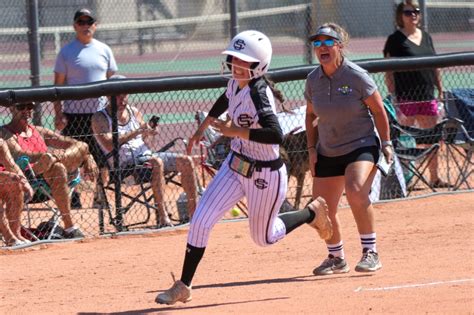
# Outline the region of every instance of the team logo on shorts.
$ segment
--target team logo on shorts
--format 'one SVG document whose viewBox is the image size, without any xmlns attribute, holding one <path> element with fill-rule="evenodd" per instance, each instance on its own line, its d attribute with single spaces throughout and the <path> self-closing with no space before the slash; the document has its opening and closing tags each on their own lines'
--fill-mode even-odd
<svg viewBox="0 0 474 315">
<path fill-rule="evenodd" d="M 347 85 L 343 85 L 336 90 L 338 91 L 343 95 L 347 95 L 351 93 L 353 91 L 351 87 Z"/>
<path fill-rule="evenodd" d="M 261 190 L 266 189 L 268 186 L 268 182 L 265 180 L 261 178 L 259 178 L 254 181 L 256 188 L 260 189 Z"/>
<path fill-rule="evenodd" d="M 234 42 L 233 46 L 235 50 L 240 50 L 244 49 L 246 45 L 244 41 L 245 40 L 239 39 L 238 39 Z"/>
<path fill-rule="evenodd" d="M 249 128 L 253 123 L 253 117 L 247 114 L 240 114 L 237 119 L 238 123 L 241 127 Z"/>
</svg>

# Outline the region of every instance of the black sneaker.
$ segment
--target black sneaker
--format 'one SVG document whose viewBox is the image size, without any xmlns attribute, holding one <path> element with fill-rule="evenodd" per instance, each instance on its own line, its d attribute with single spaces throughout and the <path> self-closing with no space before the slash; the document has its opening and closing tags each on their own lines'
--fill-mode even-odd
<svg viewBox="0 0 474 315">
<path fill-rule="evenodd" d="M 345 273 L 349 272 L 350 269 L 348 264 L 347 263 L 344 258 L 339 257 L 335 257 L 331 254 L 329 254 L 327 259 L 324 260 L 321 264 L 321 265 L 314 269 L 313 272 L 314 275 L 329 275 L 334 274 Z"/>
<path fill-rule="evenodd" d="M 81 239 L 85 237 L 81 230 L 79 228 L 75 228 L 71 231 L 64 230 L 64 238 L 67 239 Z"/>
<path fill-rule="evenodd" d="M 381 268 L 383 266 L 382 265 L 379 259 L 378 253 L 370 249 L 366 248 L 363 249 L 363 254 L 361 259 L 358 263 L 355 268 L 355 271 L 360 272 L 374 272 Z"/>
</svg>

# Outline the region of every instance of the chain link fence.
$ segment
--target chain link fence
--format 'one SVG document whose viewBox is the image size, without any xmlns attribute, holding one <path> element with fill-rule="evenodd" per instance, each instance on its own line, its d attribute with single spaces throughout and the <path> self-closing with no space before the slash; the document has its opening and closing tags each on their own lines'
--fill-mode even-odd
<svg viewBox="0 0 474 315">
<path fill-rule="evenodd" d="M 221 60 L 219 54 L 228 42 L 231 32 L 229 0 L 71 0 L 66 2 L 57 0 L 37 1 L 38 7 L 40 64 L 39 85 L 49 85 L 53 83 L 53 65 L 59 49 L 74 38 L 73 15 L 76 10 L 86 7 L 94 11 L 99 19 L 96 38 L 111 46 L 119 66 L 119 72 L 130 77 L 156 77 L 200 73 L 219 73 Z M 344 26 L 352 37 L 348 57 L 353 60 L 373 58 L 381 58 L 385 38 L 395 30 L 394 13 L 396 1 L 260 0 L 237 0 L 239 30 L 254 29 L 262 31 L 271 38 L 274 48 L 273 68 L 293 66 L 312 63 L 311 50 L 307 48 L 306 35 L 317 25 L 331 20 Z M 19 87 L 32 85 L 28 33 L 29 18 L 28 9 L 34 0 L 5 0 L 0 3 L 0 41 L 1 45 L 0 64 L 0 81 L 3 88 Z M 473 28 L 474 6 L 471 0 L 446 1 L 428 0 L 419 2 L 424 3 L 426 8 L 424 19 L 427 29 L 432 35 L 438 53 L 473 50 L 474 42 Z"/>
<path fill-rule="evenodd" d="M 142 187 L 142 181 L 123 176 L 119 180 L 121 187 L 112 184 L 116 174 L 113 169 L 104 169 L 105 194 L 97 198 L 97 192 L 103 191 L 98 184 L 84 179 L 86 174 L 82 171 L 82 180 L 74 187 L 80 196 L 81 208 L 71 210 L 72 221 L 88 236 L 129 231 L 140 231 L 159 228 L 161 224 L 160 215 L 155 203 L 153 191 L 146 182 Z M 155 151 L 162 149 L 166 152 L 185 153 L 185 143 L 182 139 L 187 139 L 194 133 L 200 121 L 225 88 L 180 89 L 166 92 L 133 92 L 129 95 L 128 103 L 142 113 L 146 122 L 155 115 L 160 115 L 159 134 L 148 137 L 147 144 Z M 373 185 L 372 190 L 376 195 L 375 199 L 383 200 L 401 198 L 407 195 L 414 196 L 428 195 L 434 191 L 443 192 L 474 189 L 473 147 L 463 147 L 449 136 L 449 128 L 445 128 L 432 136 L 437 137 L 438 173 L 443 180 L 451 183 L 452 187 L 438 188 L 434 189 L 422 181 L 416 179 L 413 172 L 419 170 L 422 176 L 429 180 L 429 169 L 417 169 L 418 160 L 399 166 L 402 171 L 401 178 L 394 173 L 386 178 L 382 178 Z M 286 136 L 281 152 L 289 171 L 289 188 L 285 205 L 301 206 L 308 202 L 311 194 L 311 178 L 309 170 L 306 140 L 304 129 L 305 106 L 304 93 L 304 74 L 292 79 L 280 79 L 277 86 L 286 96 L 286 102 L 278 107 L 280 123 Z M 228 151 L 228 143 L 209 130 L 200 146 L 194 146 L 193 157 L 199 192 L 203 191 L 221 164 Z M 451 114 L 455 103 L 461 100 L 460 91 L 471 91 L 470 101 L 472 102 L 472 87 L 474 86 L 473 65 L 441 68 L 442 78 L 446 93 L 445 104 L 440 105 Z M 175 225 L 187 221 L 187 198 L 181 185 L 184 174 L 167 173 L 166 184 L 162 191 L 165 205 Z M 43 224 L 49 232 L 52 225 L 63 226 L 61 211 L 44 208 L 44 203 L 29 204 L 29 210 L 23 212 L 22 225 L 35 233 L 40 233 L 36 229 Z M 46 101 L 41 103 L 41 110 L 42 125 L 48 129 L 54 130 L 54 116 L 53 103 Z M 384 84 L 384 72 L 372 73 L 383 97 L 388 96 Z M 0 125 L 8 124 L 12 119 L 11 109 L 2 107 L 0 111 Z M 245 202 L 237 206 L 238 216 L 245 217 L 246 209 Z M 47 199 L 46 204 L 57 210 L 57 203 Z M 148 86 L 149 81 L 145 79 L 139 81 L 140 87 Z M 465 124 L 467 131 L 472 135 L 474 126 Z M 229 212 L 224 218 L 228 219 L 233 218 L 233 214 Z M 343 199 L 340 206 L 346 206 L 347 202 Z M 32 115 L 32 109 L 22 115 Z M 199 79 L 195 79 L 195 86 L 199 85 Z M 85 86 L 77 89 L 85 91 Z M 167 147 L 168 142 L 175 144 Z M 52 217 L 53 223 L 47 223 Z"/>
</svg>

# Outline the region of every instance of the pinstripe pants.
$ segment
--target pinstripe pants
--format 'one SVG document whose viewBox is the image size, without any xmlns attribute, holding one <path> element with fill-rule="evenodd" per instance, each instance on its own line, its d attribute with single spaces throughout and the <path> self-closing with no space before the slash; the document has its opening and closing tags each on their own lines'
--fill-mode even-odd
<svg viewBox="0 0 474 315">
<path fill-rule="evenodd" d="M 202 248 L 207 246 L 211 230 L 218 221 L 245 196 L 247 200 L 250 229 L 252 240 L 259 246 L 268 246 L 283 238 L 287 234 L 283 221 L 278 218 L 279 210 L 286 196 L 287 188 L 287 172 L 285 164 L 280 169 L 273 171 L 269 168 L 263 168 L 259 170 L 255 170 L 251 178 L 247 178 L 231 170 L 228 165 L 230 157 L 229 155 L 205 191 L 199 203 L 191 221 L 188 237 L 188 243 L 193 246 Z"/>
</svg>

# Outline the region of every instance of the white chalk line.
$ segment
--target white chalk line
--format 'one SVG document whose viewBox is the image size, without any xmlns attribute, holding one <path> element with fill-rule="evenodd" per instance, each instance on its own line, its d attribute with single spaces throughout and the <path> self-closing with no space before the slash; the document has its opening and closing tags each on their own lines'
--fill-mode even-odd
<svg viewBox="0 0 474 315">
<path fill-rule="evenodd" d="M 368 288 L 358 287 L 353 291 L 355 292 L 368 291 L 377 291 L 394 290 L 410 288 L 415 288 L 422 287 L 439 285 L 457 283 L 471 282 L 474 281 L 474 279 L 470 278 L 472 279 L 462 279 L 443 281 L 439 281 L 426 283 L 412 284 L 402 285 L 392 286 L 373 288 Z"/>
</svg>

